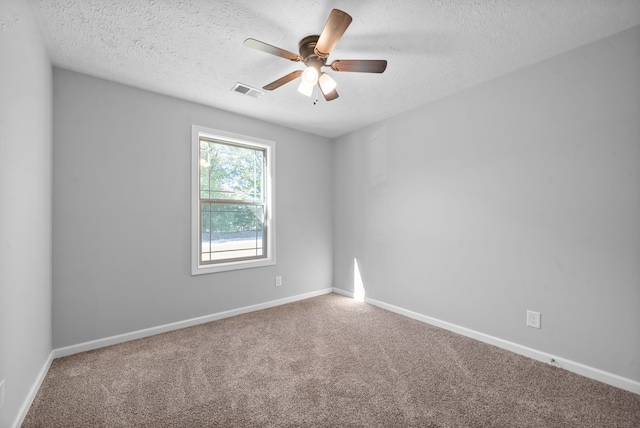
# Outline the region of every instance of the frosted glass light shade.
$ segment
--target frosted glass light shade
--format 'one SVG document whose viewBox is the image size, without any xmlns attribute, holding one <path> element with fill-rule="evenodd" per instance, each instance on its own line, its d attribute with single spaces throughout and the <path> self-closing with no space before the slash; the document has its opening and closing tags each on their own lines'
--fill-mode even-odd
<svg viewBox="0 0 640 428">
<path fill-rule="evenodd" d="M 307 67 L 303 72 L 301 76 L 302 82 L 304 82 L 306 85 L 311 87 L 317 83 L 318 79 L 318 70 L 314 67 Z"/>
<path fill-rule="evenodd" d="M 320 76 L 320 77 L 318 82 L 321 89 L 324 94 L 327 95 L 336 88 L 337 84 L 334 79 L 331 78 L 328 74 L 324 73 Z"/>
<path fill-rule="evenodd" d="M 312 95 L 313 89 L 313 85 L 307 85 L 303 80 L 298 87 L 298 92 L 310 97 Z"/>
</svg>

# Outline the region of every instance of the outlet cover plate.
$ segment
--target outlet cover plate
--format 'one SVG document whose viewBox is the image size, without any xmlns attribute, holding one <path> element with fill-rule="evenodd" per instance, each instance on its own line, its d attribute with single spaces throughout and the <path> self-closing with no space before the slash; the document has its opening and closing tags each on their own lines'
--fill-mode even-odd
<svg viewBox="0 0 640 428">
<path fill-rule="evenodd" d="M 540 313 L 535 311 L 527 310 L 527 314 L 526 325 L 530 327 L 540 329 L 541 327 L 541 315 Z"/>
<path fill-rule="evenodd" d="M 275 286 L 280 287 L 278 286 L 282 286 L 282 277 L 280 276 L 276 276 L 275 279 Z"/>
</svg>

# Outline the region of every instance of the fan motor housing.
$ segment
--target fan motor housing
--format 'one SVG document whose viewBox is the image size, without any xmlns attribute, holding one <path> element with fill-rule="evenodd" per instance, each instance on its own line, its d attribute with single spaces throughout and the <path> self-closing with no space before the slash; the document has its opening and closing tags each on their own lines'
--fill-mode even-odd
<svg viewBox="0 0 640 428">
<path fill-rule="evenodd" d="M 304 64 L 308 67 L 312 66 L 320 70 L 326 63 L 326 58 L 321 57 L 317 55 L 315 51 L 315 47 L 319 38 L 319 35 L 311 35 L 302 39 L 299 43 L 299 52 L 303 59 Z"/>
</svg>

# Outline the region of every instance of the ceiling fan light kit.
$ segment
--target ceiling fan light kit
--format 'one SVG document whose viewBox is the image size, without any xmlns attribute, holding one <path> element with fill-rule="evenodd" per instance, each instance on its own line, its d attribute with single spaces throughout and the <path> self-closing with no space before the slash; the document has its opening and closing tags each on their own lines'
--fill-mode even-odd
<svg viewBox="0 0 640 428">
<path fill-rule="evenodd" d="M 387 65 L 387 60 L 334 60 L 330 65 L 326 64 L 328 57 L 352 21 L 352 17 L 347 13 L 337 9 L 333 9 L 320 35 L 313 35 L 303 38 L 299 43 L 299 54 L 294 53 L 268 44 L 252 38 L 247 38 L 244 42 L 245 46 L 287 59 L 294 62 L 303 62 L 307 69 L 294 71 L 264 86 L 263 89 L 271 91 L 301 76 L 301 82 L 297 91 L 308 96 L 312 96 L 314 88 L 318 86 L 327 102 L 339 98 L 336 89 L 337 83 L 332 77 L 322 71 L 322 67 L 328 67 L 337 72 L 354 72 L 383 73 Z"/>
</svg>

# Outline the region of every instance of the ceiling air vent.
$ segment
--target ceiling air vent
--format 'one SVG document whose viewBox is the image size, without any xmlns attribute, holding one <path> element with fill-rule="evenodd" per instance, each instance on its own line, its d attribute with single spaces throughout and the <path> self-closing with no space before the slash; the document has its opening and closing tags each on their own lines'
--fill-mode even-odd
<svg viewBox="0 0 640 428">
<path fill-rule="evenodd" d="M 254 88 L 245 84 L 239 82 L 232 88 L 232 92 L 233 91 L 250 96 L 255 97 L 253 98 L 258 98 L 264 95 L 264 91 L 260 90 L 261 89 Z"/>
</svg>

